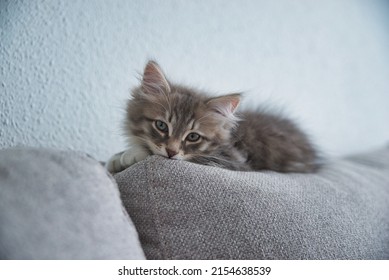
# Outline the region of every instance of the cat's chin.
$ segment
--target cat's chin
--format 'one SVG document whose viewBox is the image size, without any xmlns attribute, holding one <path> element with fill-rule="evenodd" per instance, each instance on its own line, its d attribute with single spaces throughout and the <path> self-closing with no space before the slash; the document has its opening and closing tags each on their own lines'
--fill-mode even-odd
<svg viewBox="0 0 389 280">
<path fill-rule="evenodd" d="M 168 159 L 179 160 L 186 160 L 187 156 L 183 155 L 184 154 L 179 153 L 171 157 L 170 158 L 167 154 L 167 152 L 163 152 L 162 150 L 151 149 L 152 153 L 155 155 L 161 156 Z"/>
<path fill-rule="evenodd" d="M 183 160 L 184 159 L 183 156 L 179 155 L 176 155 L 172 157 L 172 159 L 179 160 Z"/>
<path fill-rule="evenodd" d="M 155 154 L 161 156 L 162 156 L 162 157 L 173 160 L 177 160 L 182 161 L 180 160 L 185 160 L 184 156 L 180 155 L 176 155 L 172 157 L 169 157 L 163 154 L 159 153 Z"/>
<path fill-rule="evenodd" d="M 183 160 L 185 159 L 181 156 L 179 156 L 167 157 L 166 156 L 164 157 L 172 160 Z"/>
</svg>

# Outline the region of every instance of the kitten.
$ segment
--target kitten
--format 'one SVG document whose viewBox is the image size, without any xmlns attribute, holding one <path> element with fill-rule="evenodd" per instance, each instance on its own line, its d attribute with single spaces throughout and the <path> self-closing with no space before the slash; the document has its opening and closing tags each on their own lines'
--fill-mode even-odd
<svg viewBox="0 0 389 280">
<path fill-rule="evenodd" d="M 184 160 L 200 164 L 216 166 L 232 170 L 251 171 L 266 169 L 282 172 L 313 172 L 318 166 L 317 153 L 305 134 L 291 121 L 280 116 L 262 111 L 237 111 L 241 98 L 240 94 L 232 94 L 216 97 L 210 97 L 202 92 L 169 82 L 156 62 L 150 60 L 146 65 L 140 87 L 136 88 L 132 91 L 132 98 L 127 105 L 127 115 L 125 123 L 125 133 L 129 141 L 130 149 L 112 157 L 107 166 L 108 170 L 113 173 L 121 171 L 133 164 L 144 159 L 149 155 L 158 155 L 177 160 Z"/>
</svg>

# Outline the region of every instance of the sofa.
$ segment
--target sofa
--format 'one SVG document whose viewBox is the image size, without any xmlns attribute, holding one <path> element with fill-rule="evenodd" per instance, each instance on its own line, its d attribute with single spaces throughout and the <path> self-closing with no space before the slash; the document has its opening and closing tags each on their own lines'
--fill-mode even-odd
<svg viewBox="0 0 389 280">
<path fill-rule="evenodd" d="M 389 259 L 389 147 L 341 158 L 328 160 L 318 172 L 312 174 L 278 173 L 270 171 L 252 172 L 233 171 L 181 161 L 171 160 L 158 156 L 151 156 L 113 176 L 107 172 L 100 162 L 85 154 L 79 152 L 37 148 L 17 147 L 0 150 L 0 259 L 268 259 Z"/>
</svg>

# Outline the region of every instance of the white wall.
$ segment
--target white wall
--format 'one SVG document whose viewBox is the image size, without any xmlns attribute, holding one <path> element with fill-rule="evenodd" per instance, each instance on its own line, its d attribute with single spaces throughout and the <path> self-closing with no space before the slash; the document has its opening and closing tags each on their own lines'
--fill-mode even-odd
<svg viewBox="0 0 389 280">
<path fill-rule="evenodd" d="M 123 117 L 123 108 L 131 87 L 137 85 L 139 74 L 148 58 L 156 58 L 171 79 L 220 93 L 235 91 L 246 91 L 246 103 L 257 104 L 266 101 L 285 108 L 307 128 L 322 148 L 331 155 L 340 155 L 369 149 L 389 142 L 389 4 L 386 0 L 314 1 L 303 0 L 233 1 L 212 0 L 190 1 L 108 1 L 104 0 L 84 1 L 1 1 L 0 5 L 1 46 L 0 50 L 0 148 L 18 145 L 42 146 L 83 150 L 103 161 L 124 148 L 124 141 L 120 133 L 120 122 Z"/>
</svg>

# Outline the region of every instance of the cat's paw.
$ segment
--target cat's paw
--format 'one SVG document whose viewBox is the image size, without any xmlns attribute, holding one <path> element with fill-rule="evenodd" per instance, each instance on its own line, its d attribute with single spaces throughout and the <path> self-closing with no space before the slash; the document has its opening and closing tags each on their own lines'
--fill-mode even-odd
<svg viewBox="0 0 389 280">
<path fill-rule="evenodd" d="M 106 165 L 107 170 L 111 173 L 116 173 L 120 172 L 124 170 L 130 166 L 146 158 L 148 154 L 143 151 L 139 150 L 132 149 L 116 154 L 110 158 Z"/>
</svg>

